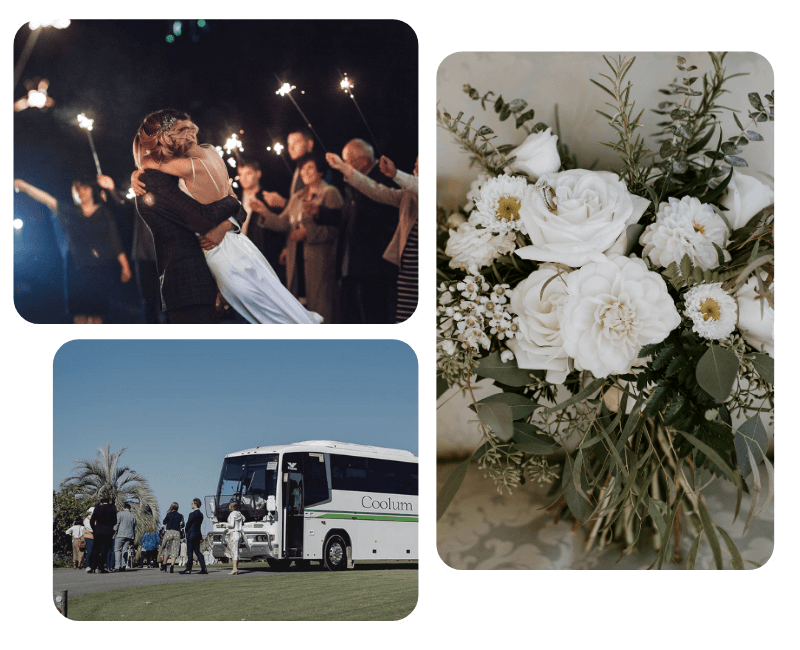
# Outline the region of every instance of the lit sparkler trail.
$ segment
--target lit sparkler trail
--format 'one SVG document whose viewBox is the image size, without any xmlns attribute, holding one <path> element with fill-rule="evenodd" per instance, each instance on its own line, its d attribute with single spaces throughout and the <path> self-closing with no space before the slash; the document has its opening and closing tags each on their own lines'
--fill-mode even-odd
<svg viewBox="0 0 800 650">
<path fill-rule="evenodd" d="M 382 156 L 376 139 L 370 127 L 353 94 L 352 90 L 354 86 L 353 82 L 348 77 L 345 72 L 343 79 L 340 82 L 341 89 L 352 99 L 355 106 L 371 137 L 372 141 L 379 158 Z"/>
<path fill-rule="evenodd" d="M 91 133 L 93 126 L 94 120 L 88 118 L 82 113 L 77 116 L 77 118 L 80 128 L 86 130 L 92 152 L 98 175 L 102 175 L 102 173 L 99 161 Z"/>
<path fill-rule="evenodd" d="M 275 75 L 276 80 L 282 85 L 275 93 L 284 96 L 288 96 L 306 123 L 308 127 L 312 132 L 322 148 L 328 154 L 328 150 L 306 116 L 301 109 L 292 95 L 291 91 L 297 87 L 286 82 L 281 82 L 276 73 Z"/>
<path fill-rule="evenodd" d="M 272 151 L 279 156 L 284 163 L 286 167 L 290 174 L 294 173 L 289 163 L 282 155 L 282 153 L 285 148 L 283 144 L 280 141 L 276 140 L 271 130 L 268 129 L 268 135 L 275 143 L 271 146 L 266 146 L 267 151 Z"/>
</svg>

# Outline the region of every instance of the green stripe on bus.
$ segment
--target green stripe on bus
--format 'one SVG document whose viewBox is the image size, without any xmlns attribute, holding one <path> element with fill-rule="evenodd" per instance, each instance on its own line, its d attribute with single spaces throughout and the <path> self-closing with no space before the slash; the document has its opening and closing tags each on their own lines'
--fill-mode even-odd
<svg viewBox="0 0 800 650">
<path fill-rule="evenodd" d="M 387 521 L 408 522 L 418 522 L 418 517 L 401 517 L 387 516 L 365 515 L 343 514 L 338 514 L 326 513 L 313 518 L 324 519 L 338 519 L 361 520 Z"/>
</svg>

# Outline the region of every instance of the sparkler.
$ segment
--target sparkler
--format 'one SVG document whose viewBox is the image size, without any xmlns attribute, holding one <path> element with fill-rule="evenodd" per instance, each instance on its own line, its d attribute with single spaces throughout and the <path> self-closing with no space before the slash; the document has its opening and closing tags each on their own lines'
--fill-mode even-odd
<svg viewBox="0 0 800 650">
<path fill-rule="evenodd" d="M 375 147 L 378 157 L 382 156 L 376 139 L 370 127 L 353 94 L 352 90 L 354 86 L 353 82 L 348 77 L 346 72 L 343 78 L 340 82 L 341 89 L 352 99 L 355 106 L 370 135 Z"/>
<path fill-rule="evenodd" d="M 99 161 L 91 133 L 93 126 L 94 120 L 88 118 L 82 113 L 77 116 L 79 127 L 85 129 L 88 137 L 92 152 L 98 175 L 102 175 L 102 173 Z"/>
<path fill-rule="evenodd" d="M 277 81 L 281 84 L 280 88 L 275 93 L 284 96 L 288 96 L 301 116 L 305 121 L 308 127 L 314 135 L 317 141 L 325 152 L 328 153 L 327 149 L 319 136 L 306 116 L 301 109 L 292 95 L 291 91 L 297 87 L 286 82 L 281 82 L 279 78 L 275 75 Z"/>
<path fill-rule="evenodd" d="M 274 151 L 275 154 L 279 156 L 286 166 L 288 171 L 292 174 L 292 169 L 287 160 L 282 156 L 282 152 L 285 148 L 280 142 L 276 142 L 272 147 L 267 146 L 267 151 Z"/>
</svg>

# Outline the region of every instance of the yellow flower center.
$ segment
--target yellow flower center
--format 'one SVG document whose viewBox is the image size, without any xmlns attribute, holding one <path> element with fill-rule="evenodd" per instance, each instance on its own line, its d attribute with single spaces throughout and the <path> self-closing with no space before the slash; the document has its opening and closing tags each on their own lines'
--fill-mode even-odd
<svg viewBox="0 0 800 650">
<path fill-rule="evenodd" d="M 519 200 L 515 197 L 501 197 L 498 202 L 496 213 L 497 218 L 501 220 L 511 221 L 515 221 L 519 219 L 519 211 L 521 204 Z"/>
<path fill-rule="evenodd" d="M 700 232 L 701 234 L 705 234 L 705 227 L 694 222 L 693 227 L 693 228 L 695 232 Z"/>
<path fill-rule="evenodd" d="M 700 304 L 700 312 L 703 316 L 704 321 L 712 320 L 716 321 L 720 319 L 721 314 L 718 302 L 711 298 L 707 298 Z"/>
</svg>

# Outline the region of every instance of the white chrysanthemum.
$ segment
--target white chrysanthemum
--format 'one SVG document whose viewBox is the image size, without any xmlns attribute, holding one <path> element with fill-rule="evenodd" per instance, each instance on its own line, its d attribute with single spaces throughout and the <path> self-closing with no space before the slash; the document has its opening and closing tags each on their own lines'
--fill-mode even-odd
<svg viewBox="0 0 800 650">
<path fill-rule="evenodd" d="M 575 360 L 575 367 L 591 371 L 597 377 L 628 373 L 644 345 L 663 341 L 681 322 L 680 316 L 661 276 L 648 270 L 643 260 L 614 255 L 603 262 L 587 264 L 566 276 L 568 297 L 564 304 L 561 319 L 561 334 L 566 353 Z"/>
<path fill-rule="evenodd" d="M 481 172 L 476 179 L 471 182 L 470 187 L 466 195 L 467 202 L 464 207 L 464 211 L 468 213 L 475 208 L 475 204 L 480 196 L 480 188 L 490 179 L 489 175 L 484 172 Z"/>
<path fill-rule="evenodd" d="M 526 234 L 525 224 L 520 218 L 520 209 L 525 196 L 528 184 L 526 179 L 522 177 L 512 177 L 504 173 L 503 175 L 486 181 L 480 189 L 480 196 L 475 201 L 476 209 L 471 218 L 477 223 L 494 232 L 503 233 L 518 230 Z"/>
<path fill-rule="evenodd" d="M 445 253 L 451 258 L 449 264 L 450 268 L 456 268 L 475 273 L 478 269 L 488 266 L 497 258 L 505 254 L 513 252 L 515 248 L 515 232 L 509 232 L 496 234 L 484 228 L 477 228 L 469 222 L 461 225 L 457 230 L 450 230 L 450 236 L 448 240 Z"/>
<path fill-rule="evenodd" d="M 647 227 L 641 237 L 640 242 L 644 247 L 643 254 L 649 257 L 656 266 L 667 267 L 673 262 L 680 264 L 684 255 L 688 254 L 694 265 L 704 269 L 714 269 L 720 264 L 714 243 L 724 251 L 729 231 L 724 221 L 709 204 L 703 204 L 695 197 L 684 197 L 680 200 L 670 197 L 668 201 L 660 204 L 655 222 Z M 730 259 L 726 251 L 726 259 Z"/>
<path fill-rule="evenodd" d="M 685 295 L 685 307 L 684 314 L 693 321 L 692 330 L 704 338 L 714 340 L 726 338 L 733 332 L 737 321 L 737 309 L 736 300 L 721 288 L 721 283 L 710 283 L 708 284 L 701 284 L 691 288 Z"/>
</svg>

